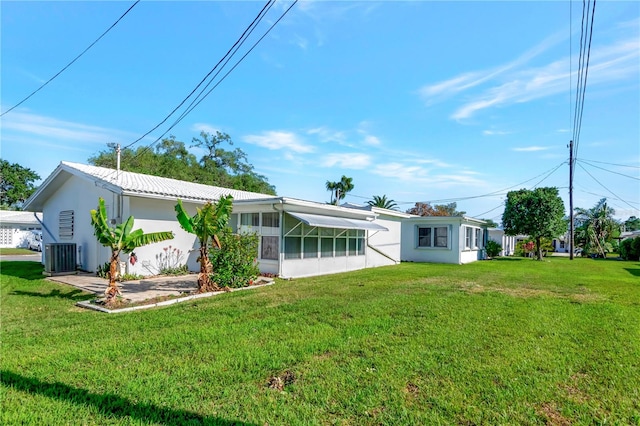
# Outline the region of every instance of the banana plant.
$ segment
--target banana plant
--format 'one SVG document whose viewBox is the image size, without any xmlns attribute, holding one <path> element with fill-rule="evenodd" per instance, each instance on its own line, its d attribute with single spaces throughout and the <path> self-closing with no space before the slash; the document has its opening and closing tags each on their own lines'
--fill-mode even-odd
<svg viewBox="0 0 640 426">
<path fill-rule="evenodd" d="M 134 217 L 130 216 L 126 221 L 113 227 L 109 225 L 104 199 L 99 197 L 98 208 L 90 211 L 91 217 L 91 222 L 94 229 L 94 233 L 99 243 L 111 249 L 109 276 L 109 283 L 108 287 L 105 291 L 107 305 L 112 304 L 121 293 L 116 281 L 118 273 L 119 256 L 121 252 L 127 253 L 131 253 L 137 248 L 146 245 L 174 238 L 173 232 L 164 232 L 144 233 L 142 229 L 132 230 L 134 222 Z"/>
<path fill-rule="evenodd" d="M 187 232 L 196 235 L 200 243 L 198 261 L 200 264 L 200 272 L 198 276 L 198 292 L 202 293 L 219 290 L 219 286 L 211 280 L 211 275 L 213 268 L 209 256 L 209 247 L 211 243 L 220 249 L 220 242 L 217 236 L 227 225 L 232 211 L 232 205 L 233 197 L 230 195 L 226 196 L 221 196 L 219 200 L 215 202 L 207 202 L 202 208 L 198 208 L 195 215 L 191 216 L 186 212 L 180 199 L 178 199 L 175 209 L 180 226 Z"/>
</svg>

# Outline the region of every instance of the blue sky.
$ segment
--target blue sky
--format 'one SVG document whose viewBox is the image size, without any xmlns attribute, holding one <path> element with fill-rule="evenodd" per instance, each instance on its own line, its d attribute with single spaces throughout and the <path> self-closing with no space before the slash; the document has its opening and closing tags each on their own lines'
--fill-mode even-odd
<svg viewBox="0 0 640 426">
<path fill-rule="evenodd" d="M 355 188 L 345 201 L 363 203 L 374 195 L 388 195 L 405 210 L 418 201 L 441 203 L 458 200 L 458 209 L 472 216 L 500 219 L 506 189 L 531 188 L 535 185 L 559 187 L 568 213 L 568 143 L 572 133 L 582 2 L 574 2 L 571 21 L 569 2 L 312 2 L 299 2 L 229 76 L 200 105 L 169 133 L 188 144 L 202 130 L 227 132 L 260 174 L 267 176 L 280 195 L 324 202 L 330 200 L 324 182 L 339 180 L 343 174 L 354 178 Z M 127 146 L 162 120 L 214 66 L 265 4 L 256 2 L 141 2 L 108 34 L 60 76 L 18 108 L 1 117 L 2 159 L 29 167 L 45 178 L 62 161 L 83 162 L 113 141 Z M 597 2 L 578 158 L 575 181 L 575 206 L 591 207 L 604 196 L 622 219 L 640 214 L 640 2 Z M 90 44 L 134 2 L 33 2 L 1 1 L 1 111 L 5 111 L 43 83 Z M 249 47 L 291 3 L 278 1 L 247 43 Z M 165 124 L 138 144 L 149 144 L 169 127 Z"/>
</svg>

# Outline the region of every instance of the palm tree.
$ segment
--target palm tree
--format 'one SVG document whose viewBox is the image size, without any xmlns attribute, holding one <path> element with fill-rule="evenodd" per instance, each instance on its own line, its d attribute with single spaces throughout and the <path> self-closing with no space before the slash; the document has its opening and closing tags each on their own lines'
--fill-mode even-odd
<svg viewBox="0 0 640 426">
<path fill-rule="evenodd" d="M 616 231 L 619 231 L 620 225 L 613 217 L 615 210 L 607 205 L 606 198 L 602 198 L 592 209 L 576 208 L 575 219 L 578 225 L 576 235 L 576 239 L 583 244 L 583 249 L 587 252 L 596 252 L 603 257 L 608 246 Z"/>
<path fill-rule="evenodd" d="M 217 234 L 221 232 L 227 225 L 232 211 L 232 203 L 233 197 L 229 195 L 227 196 L 221 196 L 217 202 L 207 202 L 201 209 L 197 209 L 197 213 L 193 216 L 189 216 L 185 210 L 179 198 L 175 208 L 180 226 L 186 231 L 197 236 L 200 245 L 199 254 L 200 272 L 198 276 L 198 292 L 203 293 L 220 289 L 211 279 L 210 274 L 214 271 L 209 256 L 209 245 L 214 243 L 217 247 L 221 247 Z"/>
<path fill-rule="evenodd" d="M 173 232 L 157 232 L 145 234 L 142 229 L 132 230 L 135 217 L 131 216 L 125 222 L 113 227 L 109 227 L 104 198 L 99 197 L 99 201 L 98 210 L 90 210 L 92 226 L 94 227 L 94 232 L 98 240 L 102 245 L 111 249 L 109 276 L 109 283 L 108 287 L 105 291 L 107 305 L 111 305 L 115 301 L 115 297 L 121 294 L 116 281 L 118 273 L 118 268 L 119 256 L 121 252 L 127 253 L 131 253 L 138 247 L 174 238 Z"/>
<path fill-rule="evenodd" d="M 331 192 L 331 200 L 330 204 L 338 205 L 339 201 L 345 198 L 346 194 L 351 191 L 354 187 L 353 178 L 347 177 L 344 174 L 339 182 L 334 182 L 326 181 L 326 189 Z"/>
<path fill-rule="evenodd" d="M 336 204 L 334 201 L 334 196 L 338 183 L 339 182 L 333 182 L 327 181 L 326 184 L 326 189 L 331 192 L 331 195 L 330 204 Z"/>
<path fill-rule="evenodd" d="M 374 207 L 382 208 L 392 210 L 397 210 L 397 205 L 395 201 L 391 199 L 387 199 L 385 194 L 382 196 L 373 196 L 372 200 L 368 201 L 368 205 Z"/>
</svg>

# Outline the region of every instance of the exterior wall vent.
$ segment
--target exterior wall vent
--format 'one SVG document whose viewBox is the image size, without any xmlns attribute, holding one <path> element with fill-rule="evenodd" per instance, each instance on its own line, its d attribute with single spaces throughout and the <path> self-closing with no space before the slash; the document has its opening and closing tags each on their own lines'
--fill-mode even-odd
<svg viewBox="0 0 640 426">
<path fill-rule="evenodd" d="M 51 243 L 45 245 L 44 255 L 45 257 L 45 274 L 74 273 L 76 272 L 76 243 Z"/>
</svg>

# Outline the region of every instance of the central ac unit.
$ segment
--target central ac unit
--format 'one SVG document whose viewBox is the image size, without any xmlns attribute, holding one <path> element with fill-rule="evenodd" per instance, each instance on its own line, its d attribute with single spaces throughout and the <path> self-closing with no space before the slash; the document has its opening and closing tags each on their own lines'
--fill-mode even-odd
<svg viewBox="0 0 640 426">
<path fill-rule="evenodd" d="M 67 273 L 76 271 L 76 243 L 52 243 L 45 245 L 44 256 L 45 254 L 45 273 L 50 274 Z"/>
</svg>

